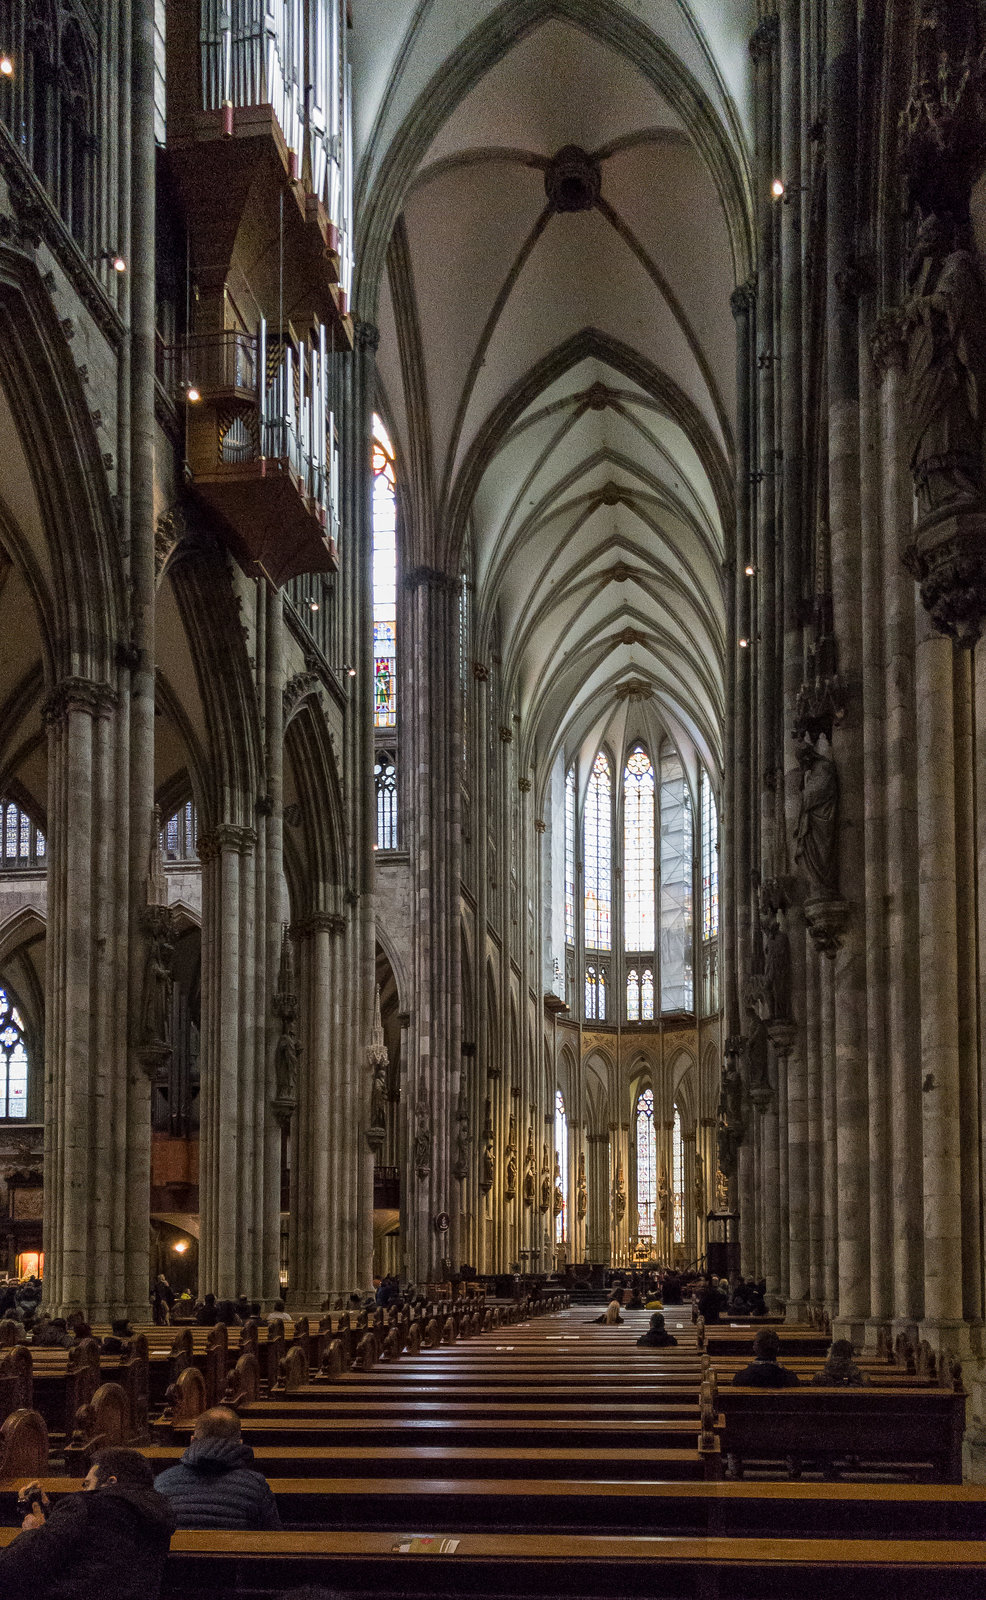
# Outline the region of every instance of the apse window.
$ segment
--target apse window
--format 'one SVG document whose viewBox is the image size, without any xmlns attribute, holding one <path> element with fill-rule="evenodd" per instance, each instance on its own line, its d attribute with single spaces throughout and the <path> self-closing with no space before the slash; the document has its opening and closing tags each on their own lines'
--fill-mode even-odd
<svg viewBox="0 0 986 1600">
<path fill-rule="evenodd" d="M 0 825 L 2 832 L 0 843 L 0 867 L 4 870 L 29 870 L 45 866 L 46 857 L 46 837 L 27 812 L 10 799 L 0 802 Z"/>
<path fill-rule="evenodd" d="M 374 414 L 372 448 L 373 495 L 372 504 L 373 647 L 374 663 L 374 725 L 379 728 L 396 727 L 397 685 L 396 631 L 397 623 L 396 468 L 393 447 L 380 417 Z"/>
<path fill-rule="evenodd" d="M 657 1230 L 657 1209 L 658 1195 L 656 1134 L 654 1118 L 654 1102 L 652 1089 L 647 1088 L 638 1095 L 636 1114 L 636 1130 L 638 1235 L 654 1238 Z"/>
<path fill-rule="evenodd" d="M 28 1056 L 21 1015 L 6 991 L 0 987 L 0 1120 L 27 1120 Z"/>
<path fill-rule="evenodd" d="M 377 752 L 374 770 L 374 778 L 376 801 L 376 846 L 378 850 L 394 850 L 398 848 L 397 821 L 398 817 L 397 782 L 395 758 L 392 752 Z"/>
<path fill-rule="evenodd" d="M 555 1218 L 555 1243 L 563 1243 L 567 1236 L 568 1151 L 568 1128 L 564 1100 L 560 1090 L 556 1090 L 555 1122 L 556 1178 Z"/>
<path fill-rule="evenodd" d="M 595 758 L 587 789 L 585 805 L 583 846 L 585 881 L 584 912 L 584 933 L 586 949 L 609 951 L 611 947 L 611 894 L 612 775 L 609 759 L 601 750 Z"/>
</svg>

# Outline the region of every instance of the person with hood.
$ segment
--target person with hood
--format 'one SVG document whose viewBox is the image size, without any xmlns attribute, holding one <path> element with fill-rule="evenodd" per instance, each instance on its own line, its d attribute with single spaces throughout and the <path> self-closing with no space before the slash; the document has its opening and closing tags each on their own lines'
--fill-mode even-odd
<svg viewBox="0 0 986 1600">
<path fill-rule="evenodd" d="M 177 1465 L 162 1472 L 156 1480 L 157 1490 L 171 1502 L 180 1529 L 279 1530 L 282 1526 L 276 1502 L 264 1476 L 252 1467 L 253 1450 L 242 1442 L 240 1419 L 230 1407 L 218 1406 L 201 1413 L 195 1422 L 191 1442 Z"/>
<path fill-rule="evenodd" d="M 156 1600 L 176 1518 L 167 1500 L 155 1490 L 152 1467 L 137 1450 L 110 1447 L 96 1454 L 80 1491 L 64 1495 L 52 1509 L 36 1483 L 22 1489 L 18 1504 L 23 1514 L 23 1532 L 0 1553 L 0 1594 L 8 1597 L 43 1595 L 46 1600 Z"/>
<path fill-rule="evenodd" d="M 656 1347 L 654 1348 L 677 1346 L 677 1338 L 666 1331 L 664 1314 L 656 1311 L 650 1319 L 650 1328 L 636 1342 L 638 1347 Z"/>
<path fill-rule="evenodd" d="M 853 1361 L 853 1350 L 851 1342 L 846 1339 L 838 1339 L 832 1343 L 823 1368 L 812 1376 L 811 1383 L 817 1386 L 861 1386 L 868 1382 L 867 1377 Z"/>
</svg>

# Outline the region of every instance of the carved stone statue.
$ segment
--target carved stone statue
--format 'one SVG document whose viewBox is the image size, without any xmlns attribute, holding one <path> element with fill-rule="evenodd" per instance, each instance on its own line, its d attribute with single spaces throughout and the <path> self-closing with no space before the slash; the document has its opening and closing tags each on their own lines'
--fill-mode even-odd
<svg viewBox="0 0 986 1600">
<path fill-rule="evenodd" d="M 666 1167 L 662 1164 L 660 1169 L 657 1188 L 658 1208 L 662 1223 L 667 1224 L 669 1215 L 670 1189 Z"/>
<path fill-rule="evenodd" d="M 415 1133 L 413 1151 L 413 1164 L 419 1178 L 424 1179 L 431 1172 L 431 1133 L 427 1101 L 421 1096 L 417 1102 L 415 1110 Z"/>
<path fill-rule="evenodd" d="M 789 939 L 775 914 L 766 921 L 764 928 L 764 970 L 765 986 L 768 1004 L 768 1020 L 789 1020 L 791 1012 L 791 957 Z"/>
<path fill-rule="evenodd" d="M 837 834 L 839 789 L 837 768 L 829 751 L 805 737 L 799 745 L 798 758 L 803 773 L 800 807 L 795 837 L 796 841 L 795 858 L 803 866 L 816 893 L 824 897 L 834 898 L 838 897 L 838 867 Z"/>
<path fill-rule="evenodd" d="M 385 1056 L 376 1055 L 372 1063 L 372 1076 L 370 1106 L 370 1128 L 382 1133 L 385 1129 L 388 1087 L 388 1063 Z"/>
<path fill-rule="evenodd" d="M 516 1194 L 518 1170 L 518 1163 L 516 1145 L 516 1120 L 512 1114 L 509 1120 L 508 1142 L 506 1151 L 505 1170 L 505 1197 L 512 1200 Z"/>
<path fill-rule="evenodd" d="M 468 1149 L 471 1139 L 469 1123 L 468 1104 L 465 1081 L 460 1083 L 456 1114 L 455 1160 L 453 1166 L 453 1176 L 460 1180 L 466 1179 L 469 1168 Z"/>
<path fill-rule="evenodd" d="M 535 1169 L 535 1156 L 533 1126 L 529 1123 L 525 1156 L 523 1186 L 523 1198 L 525 1206 L 533 1206 L 536 1188 Z"/>
<path fill-rule="evenodd" d="M 769 1067 L 769 1037 L 766 1024 L 760 1016 L 751 1013 L 751 1022 L 748 1043 L 748 1083 L 750 1098 L 756 1104 L 765 1104 L 771 1093 L 771 1087 Z"/>
<path fill-rule="evenodd" d="M 481 1165 L 481 1177 L 480 1186 L 484 1194 L 489 1192 L 495 1179 L 495 1160 L 493 1152 L 494 1133 L 492 1117 L 492 1101 L 487 1097 L 484 1108 L 483 1137 L 484 1147 Z"/>
<path fill-rule="evenodd" d="M 539 1209 L 542 1214 L 547 1214 L 551 1204 L 551 1180 L 549 1162 L 548 1144 L 546 1142 L 543 1146 L 542 1163 L 542 1173 L 540 1186 Z"/>
<path fill-rule="evenodd" d="M 696 1216 L 700 1217 L 704 1214 L 706 1205 L 704 1165 L 701 1153 L 696 1149 L 694 1161 L 694 1169 L 693 1190 Z"/>
<path fill-rule="evenodd" d="M 552 1204 L 552 1211 L 555 1218 L 561 1214 L 564 1204 L 561 1169 L 557 1150 L 555 1154 L 553 1195 Z"/>
<path fill-rule="evenodd" d="M 617 1223 L 621 1223 L 625 1217 L 627 1204 L 625 1186 L 625 1180 L 622 1160 L 618 1163 L 614 1191 L 614 1213 Z"/>
<path fill-rule="evenodd" d="M 583 1150 L 579 1156 L 576 1195 L 576 1212 L 578 1220 L 583 1220 L 587 1212 L 586 1158 Z"/>
<path fill-rule="evenodd" d="M 717 1142 L 718 1166 L 727 1179 L 736 1173 L 738 1149 L 745 1131 L 742 1100 L 743 1084 L 737 1063 L 736 1048 L 737 1041 L 732 1040 L 727 1043 L 720 1080 L 720 1093 L 717 1110 Z"/>
<path fill-rule="evenodd" d="M 293 1023 L 286 1021 L 279 1036 L 275 1052 L 275 1092 L 277 1100 L 285 1102 L 293 1101 L 295 1097 L 298 1069 L 300 1061 L 300 1046 L 293 1033 Z"/>
<path fill-rule="evenodd" d="M 170 1047 L 171 1041 L 171 1012 L 173 943 L 164 929 L 155 932 L 150 939 L 145 967 L 142 1008 L 141 1043 L 146 1046 Z"/>
<path fill-rule="evenodd" d="M 931 214 L 922 221 L 909 265 L 908 280 L 913 293 L 904 308 L 904 329 L 908 337 L 907 388 L 907 442 L 917 501 L 919 526 L 966 509 L 984 510 L 984 414 L 986 398 L 986 287 L 980 265 L 972 251 L 963 247 L 950 217 Z"/>
</svg>

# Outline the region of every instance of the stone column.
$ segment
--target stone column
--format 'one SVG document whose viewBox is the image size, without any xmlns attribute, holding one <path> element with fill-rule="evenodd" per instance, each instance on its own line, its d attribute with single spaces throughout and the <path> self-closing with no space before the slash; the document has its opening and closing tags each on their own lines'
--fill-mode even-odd
<svg viewBox="0 0 986 1600">
<path fill-rule="evenodd" d="M 806 977 L 805 988 L 805 1065 L 807 1132 L 806 1158 L 807 1174 L 807 1297 L 813 1305 L 820 1306 L 826 1298 L 825 1279 L 825 1260 L 824 1117 L 821 1014 L 819 972 L 819 963 L 823 960 L 804 932 L 802 939 Z M 794 1284 L 792 1280 L 792 1300 L 794 1296 Z"/>
<path fill-rule="evenodd" d="M 611 1204 L 611 1261 L 617 1265 L 625 1264 L 629 1249 L 630 1196 L 628 1175 L 629 1167 L 627 1130 L 625 1125 L 613 1122 L 609 1126 L 612 1176 L 610 1182 Z M 658 1163 L 660 1168 L 661 1154 L 659 1138 Z M 619 1184 L 622 1177 L 622 1190 Z"/>
<path fill-rule="evenodd" d="M 608 1264 L 611 1258 L 609 1216 L 610 1218 L 609 1138 L 607 1133 L 589 1133 L 586 1138 L 587 1148 L 588 1215 L 587 1220 L 587 1252 L 591 1262 Z"/>
<path fill-rule="evenodd" d="M 410 1272 L 419 1284 L 437 1277 L 447 1246 L 435 1223 L 451 1207 L 450 1140 L 453 1110 L 452 1089 L 459 1063 L 460 870 L 459 865 L 459 740 L 457 715 L 457 585 L 453 575 L 418 566 L 403 576 L 406 599 L 403 615 L 408 637 L 404 729 L 412 795 L 409 825 L 414 923 L 412 963 L 414 1006 L 409 1042 L 408 1109 L 411 1160 L 406 1179 L 414 1198 L 408 1209 Z"/>
<path fill-rule="evenodd" d="M 958 960 L 956 918 L 955 748 L 953 717 L 952 642 L 933 631 L 929 616 L 916 601 L 916 698 L 920 959 L 922 1111 L 925 1263 L 923 1332 L 935 1346 L 943 1342 L 962 1347 L 967 1331 L 963 1324 L 961 1151 L 958 1016 Z"/>
<path fill-rule="evenodd" d="M 133 1126 L 134 1099 L 128 1087 L 127 1030 L 128 960 L 126 875 L 128 848 L 125 796 L 127 792 L 125 711 L 113 686 L 75 677 L 64 679 L 46 701 L 43 718 L 48 732 L 48 931 L 46 940 L 44 1249 L 46 1254 L 45 1305 L 56 1314 L 79 1308 L 95 1321 L 124 1313 L 146 1317 L 148 1285 L 149 1121 Z M 133 1212 L 144 1219 L 144 1237 L 134 1235 Z"/>
</svg>

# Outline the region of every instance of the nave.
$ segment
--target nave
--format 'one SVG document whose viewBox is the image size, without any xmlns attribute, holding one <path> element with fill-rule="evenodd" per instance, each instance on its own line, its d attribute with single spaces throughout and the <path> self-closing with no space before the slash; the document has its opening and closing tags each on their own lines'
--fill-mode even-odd
<svg viewBox="0 0 986 1600">
<path fill-rule="evenodd" d="M 781 1357 L 802 1379 L 798 1390 L 737 1389 L 731 1380 L 749 1357 L 754 1326 L 706 1327 L 689 1306 L 668 1308 L 664 1318 L 678 1345 L 661 1349 L 637 1347 L 651 1315 L 627 1310 L 622 1325 L 599 1326 L 591 1308 L 555 1293 L 541 1301 L 432 1303 L 408 1312 L 330 1315 L 272 1329 L 249 1323 L 235 1340 L 225 1328 L 142 1331 L 117 1362 L 102 1360 L 102 1387 L 90 1396 L 92 1436 L 50 1431 L 51 1462 L 41 1462 L 19 1411 L 3 1422 L 0 1509 L 9 1523 L 23 1472 L 32 1472 L 53 1503 L 79 1491 L 82 1466 L 100 1442 L 137 1443 L 158 1474 L 179 1460 L 201 1408 L 225 1396 L 236 1404 L 244 1437 L 275 1495 L 284 1529 L 278 1532 L 177 1532 L 165 1570 L 163 1600 L 269 1596 L 308 1582 L 359 1595 L 610 1595 L 616 1567 L 620 1592 L 650 1597 L 798 1595 L 833 1600 L 857 1582 L 879 1599 L 978 1595 L 986 1552 L 986 1495 L 960 1482 L 961 1413 L 947 1389 L 879 1358 L 864 1359 L 869 1388 L 848 1392 L 810 1386 L 830 1341 L 816 1330 L 781 1327 Z M 797 1416 L 805 1459 L 797 1466 L 763 1458 L 767 1403 L 784 1398 L 788 1417 Z M 36 1398 L 55 1424 L 58 1382 L 73 1364 L 41 1351 L 35 1361 Z M 123 1367 L 144 1364 L 133 1411 L 110 1403 Z M 0 1359 L 0 1394 L 9 1396 L 10 1355 Z M 918 1424 L 893 1438 L 908 1410 Z M 757 1441 L 747 1424 L 760 1412 Z M 896 1420 L 878 1419 L 886 1401 Z"/>
</svg>

